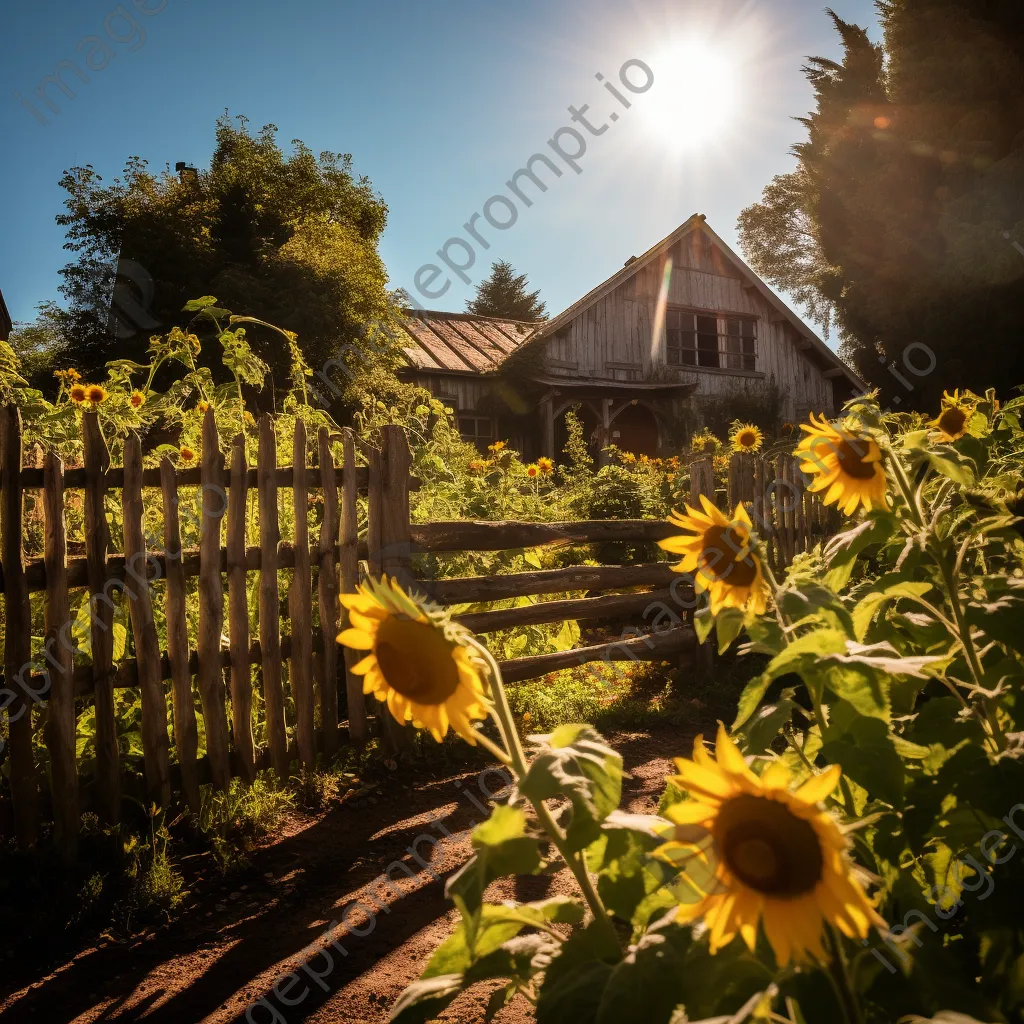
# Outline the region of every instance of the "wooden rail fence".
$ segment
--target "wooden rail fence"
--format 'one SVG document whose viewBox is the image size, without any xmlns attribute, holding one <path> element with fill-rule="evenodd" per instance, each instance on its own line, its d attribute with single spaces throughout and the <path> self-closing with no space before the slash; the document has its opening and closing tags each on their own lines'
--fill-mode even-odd
<svg viewBox="0 0 1024 1024">
<path fill-rule="evenodd" d="M 390 751 L 409 747 L 412 734 L 385 714 L 368 714 L 360 679 L 349 670 L 358 656 L 338 649 L 339 592 L 353 592 L 361 574 L 387 574 L 447 605 L 486 605 L 515 598 L 585 592 L 587 596 L 468 611 L 459 619 L 476 634 L 568 620 L 626 624 L 618 640 L 514 660 L 501 665 L 510 683 L 593 661 L 674 660 L 710 672 L 710 648 L 698 646 L 692 625 L 693 589 L 664 562 L 588 565 L 482 577 L 430 579 L 415 575 L 418 554 L 657 541 L 675 532 L 665 521 L 526 522 L 410 522 L 411 455 L 403 428 L 383 427 L 379 450 L 344 430 L 342 465 L 335 466 L 327 429 L 315 438 L 316 466 L 308 466 L 305 426 L 296 421 L 291 467 L 278 467 L 276 430 L 270 415 L 259 420 L 257 466 L 248 466 L 244 437 L 234 438 L 226 464 L 212 408 L 204 417 L 200 466 L 179 471 L 167 458 L 156 468 L 144 469 L 140 440 L 133 435 L 124 444 L 123 467 L 112 467 L 95 412 L 83 413 L 84 467 L 67 470 L 52 452 L 40 468 L 25 468 L 19 409 L 0 408 L 0 567 L 5 619 L 1 708 L 9 717 L 6 759 L 15 834 L 22 848 L 36 844 L 41 816 L 40 791 L 48 791 L 56 843 L 73 858 L 82 806 L 90 805 L 109 824 L 119 821 L 126 764 L 117 735 L 115 691 L 130 687 L 140 693 L 143 795 L 163 806 L 176 798 L 197 809 L 202 781 L 224 790 L 233 776 L 248 781 L 267 764 L 285 778 L 294 759 L 304 766 L 336 753 L 342 740 L 362 746 L 373 729 Z M 716 495 L 710 459 L 691 466 L 691 504 L 704 493 L 730 509 L 745 501 L 760 529 L 776 571 L 833 530 L 834 521 L 805 487 L 794 460 L 733 456 L 726 490 Z M 25 493 L 42 491 L 44 557 L 28 561 L 24 550 Z M 65 516 L 67 491 L 83 491 L 85 557 L 69 557 Z M 200 487 L 199 548 L 183 550 L 179 491 Z M 73 593 L 89 594 L 90 661 L 77 656 L 71 633 Z M 114 587 L 129 598 L 131 654 L 114 662 Z M 95 756 L 87 776 L 81 773 L 76 748 L 78 715 L 92 702 Z M 31 593 L 43 593 L 44 653 L 32 653 Z M 113 552 L 106 503 L 119 492 L 123 522 L 123 552 Z M 279 492 L 290 490 L 295 525 L 292 540 L 281 541 Z M 162 551 L 144 536 L 144 513 L 151 506 L 163 515 Z M 265 744 L 257 745 L 253 734 L 254 672 L 261 683 Z M 41 716 L 49 775 L 37 773 L 32 735 Z M 319 536 L 309 537 L 307 507 L 313 490 L 324 504 Z M 188 631 L 189 579 L 197 579 L 198 615 L 194 646 Z M 250 636 L 250 578 L 255 572 L 258 637 Z M 258 518 L 259 545 L 246 544 L 252 494 Z M 368 515 L 364 538 L 359 540 L 358 494 L 366 494 Z M 289 633 L 282 633 L 282 572 L 286 572 Z M 198 697 L 206 749 L 200 757 L 195 693 Z M 160 649 L 158 610 L 165 622 L 166 650 Z M 357 448 L 368 465 L 356 466 Z"/>
</svg>

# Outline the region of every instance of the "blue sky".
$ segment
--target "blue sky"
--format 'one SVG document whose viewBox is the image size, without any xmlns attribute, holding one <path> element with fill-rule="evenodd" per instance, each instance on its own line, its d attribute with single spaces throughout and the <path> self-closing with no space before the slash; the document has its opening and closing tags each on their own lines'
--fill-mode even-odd
<svg viewBox="0 0 1024 1024">
<path fill-rule="evenodd" d="M 247 116 L 252 129 L 274 122 L 283 143 L 299 137 L 315 151 L 351 152 L 356 170 L 369 176 L 391 209 L 381 248 L 393 285 L 415 293 L 415 275 L 452 236 L 468 237 L 464 224 L 535 153 L 543 152 L 563 171 L 529 207 L 518 204 L 516 223 L 502 231 L 476 221 L 491 249 L 474 242 L 475 265 L 465 271 L 469 285 L 443 267 L 451 284 L 443 296 L 423 304 L 461 310 L 493 259 L 507 258 L 539 288 L 553 315 L 698 211 L 731 244 L 738 214 L 774 175 L 792 169 L 789 148 L 803 133 L 791 118 L 811 109 L 811 92 L 799 69 L 807 55 L 838 56 L 838 38 L 818 2 L 807 0 L 591 0 L 586 5 L 555 0 L 344 3 L 314 0 L 296 4 L 254 0 L 123 0 L 120 15 L 114 0 L 51 0 L 3 6 L 0 21 L 6 59 L 0 71 L 0 127 L 7 157 L 0 165 L 0 287 L 15 320 L 30 319 L 37 302 L 57 297 L 58 270 L 67 260 L 62 229 L 53 222 L 65 197 L 57 183 L 65 168 L 89 162 L 109 181 L 132 153 L 145 157 L 156 170 L 180 160 L 204 166 L 212 153 L 214 121 L 226 109 Z M 38 83 L 63 60 L 76 61 L 89 80 L 65 74 L 75 98 L 48 89 L 59 114 L 34 97 Z M 577 129 L 587 145 L 576 172 L 548 144 L 561 127 Z M 871 0 L 834 0 L 838 15 L 878 31 Z M 654 79 L 644 93 L 629 93 L 620 80 L 620 68 L 629 60 L 644 62 Z M 89 51 L 102 63 L 93 35 L 114 53 L 99 71 L 84 68 Z M 595 136 L 567 112 L 585 104 Z M 625 73 L 636 88 L 647 83 L 646 73 L 634 64 Z M 570 155 L 578 141 L 562 132 L 557 144 Z M 27 96 L 49 123 L 43 124 L 20 103 Z M 612 83 L 631 105 L 628 110 L 604 86 Z M 465 250 L 449 246 L 450 256 L 468 261 Z M 490 210 L 499 219 L 509 215 L 500 202 Z"/>
</svg>

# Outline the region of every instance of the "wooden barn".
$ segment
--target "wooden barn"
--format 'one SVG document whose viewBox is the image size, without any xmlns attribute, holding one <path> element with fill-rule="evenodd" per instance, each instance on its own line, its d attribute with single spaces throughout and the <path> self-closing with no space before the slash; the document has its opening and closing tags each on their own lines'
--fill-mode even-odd
<svg viewBox="0 0 1024 1024">
<path fill-rule="evenodd" d="M 457 411 L 461 434 L 481 446 L 506 438 L 529 458 L 560 453 L 565 437 L 564 413 L 575 407 L 596 454 L 610 444 L 634 453 L 653 455 L 678 449 L 694 430 L 706 425 L 721 432 L 732 419 L 750 420 L 773 432 L 784 422 L 797 422 L 813 411 L 833 415 L 845 400 L 866 388 L 856 374 L 779 299 L 707 224 L 703 215 L 695 215 L 640 257 L 631 257 L 622 269 L 551 320 L 528 324 L 450 312 L 408 311 L 405 379 L 421 384 Z"/>
</svg>

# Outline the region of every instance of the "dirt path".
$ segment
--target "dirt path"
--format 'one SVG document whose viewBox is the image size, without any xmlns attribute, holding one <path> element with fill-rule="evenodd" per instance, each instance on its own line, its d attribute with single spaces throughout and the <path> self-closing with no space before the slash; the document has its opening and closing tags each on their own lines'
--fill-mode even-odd
<svg viewBox="0 0 1024 1024">
<path fill-rule="evenodd" d="M 275 841 L 252 854 L 252 868 L 215 892 L 199 892 L 199 900 L 168 928 L 132 946 L 112 942 L 86 949 L 32 984 L 7 978 L 0 989 L 0 1019 L 52 1024 L 144 1021 L 148 1024 L 380 1024 L 404 987 L 418 976 L 435 948 L 452 930 L 456 916 L 443 897 L 445 879 L 469 857 L 469 829 L 485 817 L 488 794 L 498 794 L 504 781 L 495 768 L 442 773 L 404 785 L 400 773 L 388 781 L 388 799 L 346 803 L 316 817 L 292 817 Z M 687 750 L 692 739 L 677 729 L 652 734 L 628 733 L 613 737 L 629 771 L 624 805 L 635 813 L 654 810 L 670 768 L 669 757 Z M 555 875 L 495 884 L 488 897 L 531 899 L 570 889 L 571 876 Z M 481 1021 L 490 989 L 482 988 L 465 993 L 443 1018 L 452 1021 Z M 533 1019 L 524 1000 L 503 1009 L 497 1020 L 503 1024 L 519 1024 Z"/>
</svg>

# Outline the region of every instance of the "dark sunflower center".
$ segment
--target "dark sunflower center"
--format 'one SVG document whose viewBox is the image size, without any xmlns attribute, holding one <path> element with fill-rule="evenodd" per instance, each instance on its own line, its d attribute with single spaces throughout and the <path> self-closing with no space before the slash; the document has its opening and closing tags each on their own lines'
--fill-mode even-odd
<svg viewBox="0 0 1024 1024">
<path fill-rule="evenodd" d="M 739 434 L 738 439 L 741 446 L 748 447 L 753 445 L 756 441 L 756 435 L 752 432 L 746 431 Z"/>
<path fill-rule="evenodd" d="M 967 414 L 965 410 L 957 407 L 951 407 L 943 410 L 938 419 L 938 423 L 940 427 L 947 435 L 954 436 L 963 432 L 965 426 L 967 421 Z"/>
<path fill-rule="evenodd" d="M 730 586 L 743 587 L 751 585 L 756 578 L 756 566 L 750 553 L 737 562 L 737 555 L 744 548 L 746 541 L 745 535 L 731 525 L 723 526 L 713 525 L 705 531 L 700 559 L 700 570 L 713 580 L 726 580 Z"/>
<path fill-rule="evenodd" d="M 403 696 L 420 704 L 440 705 L 454 694 L 459 684 L 458 668 L 453 656 L 453 647 L 434 626 L 392 615 L 382 623 L 378 631 L 374 651 L 380 669 L 388 685 Z"/>
<path fill-rule="evenodd" d="M 868 439 L 844 436 L 836 443 L 835 448 L 840 467 L 845 474 L 856 479 L 871 479 L 875 474 L 876 462 L 865 461 L 871 450 L 871 443 Z"/>
<path fill-rule="evenodd" d="M 813 826 L 807 821 L 795 815 L 782 803 L 762 797 L 743 795 L 724 803 L 713 830 L 725 865 L 742 883 L 762 894 L 786 899 L 799 897 L 814 889 L 822 877 L 823 860 L 820 842 Z"/>
</svg>

